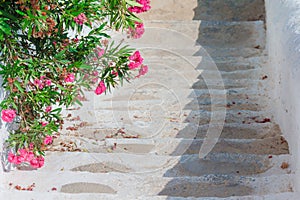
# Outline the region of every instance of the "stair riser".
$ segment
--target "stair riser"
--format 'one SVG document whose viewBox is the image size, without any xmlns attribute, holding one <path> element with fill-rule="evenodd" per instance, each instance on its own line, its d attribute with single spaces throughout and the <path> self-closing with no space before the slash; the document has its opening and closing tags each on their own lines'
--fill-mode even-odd
<svg viewBox="0 0 300 200">
<path fill-rule="evenodd" d="M 113 145 L 116 141 L 117 147 L 114 152 L 138 153 L 139 149 L 143 147 L 143 141 L 146 142 L 144 145 L 148 146 L 148 152 L 154 153 L 160 155 L 169 155 L 178 156 L 188 154 L 198 154 L 200 150 L 203 140 L 193 140 L 187 139 L 183 140 L 179 139 L 171 139 L 173 140 L 165 139 L 159 141 L 155 144 L 150 140 L 144 139 L 146 140 L 139 139 L 139 143 L 135 140 L 125 141 L 125 139 L 123 144 L 121 140 L 107 139 L 107 145 Z M 275 155 L 288 154 L 289 152 L 287 142 L 279 136 L 260 140 L 222 140 L 217 143 L 212 150 L 211 153 L 231 153 L 246 154 L 269 155 Z"/>
<path fill-rule="evenodd" d="M 138 40 L 132 39 L 125 39 L 125 44 L 144 44 L 147 48 L 147 44 L 156 45 L 156 48 L 160 47 L 169 48 L 177 48 L 179 49 L 183 47 L 188 46 L 200 45 L 212 47 L 231 48 L 252 47 L 250 48 L 258 47 L 263 49 L 265 45 L 265 33 L 263 28 L 264 24 L 263 22 L 254 22 L 232 23 L 214 23 L 202 21 L 200 24 L 188 24 L 188 26 L 193 26 L 189 29 L 193 30 L 190 35 L 186 35 L 186 28 L 183 26 L 174 26 L 171 28 L 178 28 L 176 29 L 171 29 L 165 28 L 171 25 L 167 24 L 160 23 L 166 27 L 146 27 L 145 32 L 142 37 Z M 124 35 L 114 35 L 113 38 L 114 40 L 121 41 L 124 37 Z M 198 34 L 194 33 L 198 30 Z"/>
<path fill-rule="evenodd" d="M 162 2 L 158 0 L 152 0 L 151 3 L 152 8 L 149 12 L 141 14 L 141 18 L 149 20 L 198 20 L 227 21 L 242 21 L 263 20 L 265 17 L 264 0 L 259 0 L 227 1 L 229 0 L 222 1 L 200 0 L 201 1 L 191 0 L 186 0 L 182 1 L 178 0 L 166 0 Z"/>
<path fill-rule="evenodd" d="M 163 57 L 180 55 L 181 56 L 210 56 L 211 58 L 222 57 L 241 57 L 246 58 L 251 57 L 258 56 L 262 53 L 263 49 L 251 48 L 212 48 L 208 46 L 192 46 L 187 49 L 178 48 L 180 49 L 172 48 L 168 48 L 168 49 L 153 47 L 146 48 L 145 45 L 141 44 L 133 44 L 132 47 L 137 48 L 141 52 L 144 57 Z"/>
<path fill-rule="evenodd" d="M 139 128 L 128 125 L 124 125 L 124 132 L 128 135 L 137 136 L 138 134 L 140 138 L 150 138 L 154 139 L 161 138 L 169 138 L 204 139 L 208 131 L 209 125 L 199 125 L 191 123 L 184 124 L 172 124 L 161 127 L 156 133 L 154 128 L 150 130 L 146 129 L 142 132 L 139 131 Z M 224 125 L 220 138 L 237 139 L 260 139 L 282 135 L 279 127 L 268 123 L 264 124 L 231 124 L 229 123 Z M 76 131 L 69 131 L 70 137 L 80 137 L 98 141 L 103 140 L 107 137 L 119 138 L 123 138 L 122 134 L 117 134 L 119 129 L 118 127 L 110 128 L 95 128 L 83 127 Z M 211 125 L 210 129 L 215 129 L 219 128 Z"/>
</svg>

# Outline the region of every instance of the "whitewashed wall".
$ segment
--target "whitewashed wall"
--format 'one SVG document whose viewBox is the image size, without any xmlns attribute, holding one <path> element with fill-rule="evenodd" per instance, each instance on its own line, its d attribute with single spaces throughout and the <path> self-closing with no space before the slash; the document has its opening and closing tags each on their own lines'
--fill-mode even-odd
<svg viewBox="0 0 300 200">
<path fill-rule="evenodd" d="M 271 94 L 273 98 L 273 103 L 272 108 L 274 112 L 276 121 L 280 124 L 283 133 L 289 143 L 291 153 L 294 157 L 294 161 L 293 165 L 296 165 L 295 187 L 298 192 L 300 191 L 300 0 L 266 0 L 267 22 L 267 44 L 269 56 L 269 65 L 274 83 L 274 89 Z"/>
</svg>

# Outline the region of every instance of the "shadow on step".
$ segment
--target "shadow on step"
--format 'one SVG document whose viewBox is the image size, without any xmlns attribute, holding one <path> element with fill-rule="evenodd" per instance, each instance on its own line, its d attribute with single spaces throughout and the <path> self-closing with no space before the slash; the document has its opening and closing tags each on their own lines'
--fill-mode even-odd
<svg viewBox="0 0 300 200">
<path fill-rule="evenodd" d="M 171 197 L 223 197 L 252 195 L 257 192 L 254 186 L 243 181 L 241 177 L 257 175 L 266 172 L 271 166 L 267 154 L 276 155 L 288 153 L 288 146 L 283 137 L 267 137 L 281 134 L 280 130 L 267 122 L 260 127 L 259 121 L 253 115 L 243 120 L 244 115 L 239 116 L 238 112 L 226 114 L 226 101 L 227 89 L 247 89 L 248 82 L 229 82 L 223 81 L 219 71 L 229 71 L 249 69 L 248 65 L 238 63 L 237 59 L 228 64 L 228 57 L 248 57 L 259 55 L 264 47 L 264 30 L 260 32 L 254 30 L 265 26 L 261 21 L 265 20 L 264 0 L 198 0 L 198 7 L 194 9 L 195 14 L 194 19 L 211 21 L 200 24 L 198 42 L 203 48 L 194 55 L 202 56 L 202 60 L 196 64 L 198 70 L 203 70 L 198 80 L 192 87 L 196 96 L 201 97 L 203 93 L 208 93 L 211 99 L 204 108 L 198 100 L 198 112 L 209 111 L 207 116 L 208 120 L 207 125 L 225 123 L 225 127 L 219 135 L 222 139 L 215 138 L 218 142 L 202 160 L 198 156 L 204 138 L 209 137 L 207 134 L 208 128 L 204 128 L 200 116 L 199 123 L 186 121 L 188 125 L 183 129 L 179 131 L 177 137 L 185 139 L 184 144 L 177 147 L 171 155 L 181 156 L 181 160 L 171 169 L 167 170 L 164 176 L 173 178 L 159 194 Z M 214 107 L 214 95 L 219 97 L 223 95 L 223 107 L 219 108 Z M 254 124 L 249 122 L 248 127 L 244 120 L 250 120 L 252 116 Z M 225 115 L 212 115 L 220 111 L 224 113 L 225 109 Z M 197 111 L 194 105 L 197 100 L 193 100 L 193 111 Z M 193 118 L 191 113 L 186 119 Z M 259 19 L 260 23 L 251 23 Z M 224 121 L 214 120 L 223 118 Z M 215 135 L 213 127 L 211 133 Z M 226 136 L 232 140 L 225 140 Z M 199 130 L 194 130 L 197 125 Z M 191 104 L 187 104 L 186 110 Z M 237 126 L 227 125 L 231 123 Z M 248 21 L 244 24 L 239 22 Z M 219 131 L 217 126 L 215 132 Z M 260 136 L 260 131 L 264 132 Z M 190 141 L 189 145 L 185 144 Z"/>
<path fill-rule="evenodd" d="M 221 21 L 248 21 L 265 20 L 265 13 L 264 0 L 198 0 L 198 6 L 194 10 L 194 20 Z"/>
<path fill-rule="evenodd" d="M 265 12 L 264 0 L 198 0 L 198 6 L 194 10 L 194 20 L 202 20 L 199 27 L 197 43 L 202 46 L 203 46 L 213 59 L 220 56 L 228 57 L 239 55 L 243 57 L 248 57 L 259 54 L 264 48 L 264 30 L 258 31 L 261 27 L 264 28 Z M 224 51 L 219 49 L 224 48 Z M 198 56 L 198 53 L 194 54 Z"/>
</svg>

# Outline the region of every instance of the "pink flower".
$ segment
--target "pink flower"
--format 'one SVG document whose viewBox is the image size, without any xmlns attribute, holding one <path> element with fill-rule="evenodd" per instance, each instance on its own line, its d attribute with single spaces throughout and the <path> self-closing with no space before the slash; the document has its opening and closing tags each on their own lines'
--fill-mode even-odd
<svg viewBox="0 0 300 200">
<path fill-rule="evenodd" d="M 52 82 L 51 80 L 46 80 L 45 82 L 47 86 L 50 86 Z"/>
<path fill-rule="evenodd" d="M 8 161 L 14 164 L 18 164 L 17 165 L 22 163 L 23 162 L 30 162 L 30 164 L 32 160 L 35 159 L 34 154 L 32 151 L 28 151 L 27 149 L 23 148 L 24 149 L 19 149 L 18 152 L 19 155 L 16 155 L 10 152 L 8 156 Z"/>
<path fill-rule="evenodd" d="M 27 154 L 26 160 L 24 161 L 29 162 L 34 158 L 34 153 L 31 151 L 30 150 Z"/>
<path fill-rule="evenodd" d="M 99 75 L 98 70 L 97 72 L 96 70 L 92 72 L 93 76 L 98 76 Z"/>
<path fill-rule="evenodd" d="M 142 64 L 143 60 L 143 58 L 141 56 L 139 51 L 135 51 L 137 52 L 133 52 L 135 53 L 129 57 L 129 60 L 134 61 L 134 62 Z"/>
<path fill-rule="evenodd" d="M 25 149 L 19 149 L 18 152 L 21 156 L 26 156 L 27 154 L 27 150 Z"/>
<path fill-rule="evenodd" d="M 74 21 L 79 25 L 83 25 L 86 21 L 87 23 L 87 18 L 84 13 L 79 14 L 76 18 L 75 16 Z"/>
<path fill-rule="evenodd" d="M 39 89 L 43 89 L 44 88 L 44 84 L 42 82 L 39 86 Z"/>
<path fill-rule="evenodd" d="M 39 86 L 41 83 L 42 82 L 38 79 L 35 79 L 34 82 L 35 85 Z"/>
<path fill-rule="evenodd" d="M 46 136 L 43 142 L 45 145 L 51 144 L 53 140 L 53 137 L 51 136 Z"/>
<path fill-rule="evenodd" d="M 44 128 L 47 124 L 48 126 L 48 122 L 41 122 L 41 124 Z"/>
<path fill-rule="evenodd" d="M 75 75 L 73 73 L 69 73 L 65 78 L 65 80 L 64 78 L 65 82 L 74 82 L 75 78 Z"/>
<path fill-rule="evenodd" d="M 136 6 L 130 7 L 128 9 L 130 12 L 139 13 L 145 12 L 151 9 L 150 2 L 150 0 L 136 0 L 137 3 L 141 4 L 141 7 Z"/>
<path fill-rule="evenodd" d="M 131 37 L 135 39 L 141 38 L 141 37 L 144 33 L 145 32 L 144 25 L 145 24 L 137 22 L 136 21 L 135 26 L 134 28 L 129 28 L 128 32 L 130 36 Z"/>
<path fill-rule="evenodd" d="M 145 65 L 141 67 L 139 71 L 139 75 L 137 76 L 140 76 L 145 75 L 148 71 L 148 66 Z"/>
<path fill-rule="evenodd" d="M 100 57 L 105 53 L 104 49 L 100 48 L 101 47 L 97 47 L 95 51 L 95 53 L 96 53 L 98 57 Z"/>
<path fill-rule="evenodd" d="M 30 165 L 34 168 L 41 168 L 44 164 L 44 157 L 40 156 L 36 157 L 35 157 L 30 161 Z"/>
<path fill-rule="evenodd" d="M 44 164 L 44 157 L 40 156 L 38 156 L 37 159 L 39 164 L 39 168 L 41 168 Z"/>
<path fill-rule="evenodd" d="M 33 142 L 32 144 L 31 142 L 29 145 L 29 150 L 33 150 L 34 146 Z"/>
<path fill-rule="evenodd" d="M 106 88 L 104 82 L 105 81 L 100 81 L 100 82 L 95 91 L 95 94 L 98 95 L 103 94 L 101 93 L 105 92 Z"/>
<path fill-rule="evenodd" d="M 112 71 L 111 74 L 116 76 L 117 77 L 118 76 L 118 72 L 114 71 Z"/>
<path fill-rule="evenodd" d="M 38 159 L 34 157 L 31 161 L 30 159 L 30 165 L 34 168 L 39 168 L 39 163 Z"/>
<path fill-rule="evenodd" d="M 129 63 L 129 69 L 131 69 L 131 70 L 136 68 L 140 66 L 141 64 L 142 66 L 143 58 L 141 56 L 139 51 L 135 51 L 137 52 L 133 52 L 135 53 L 128 58 L 130 59 L 128 60 L 133 61 Z"/>
<path fill-rule="evenodd" d="M 94 78 L 92 80 L 93 84 L 94 83 L 98 82 L 98 77 Z"/>
<path fill-rule="evenodd" d="M 45 110 L 46 113 L 47 111 L 47 113 L 51 112 L 52 108 L 51 106 L 47 106 Z"/>
<path fill-rule="evenodd" d="M 15 161 L 16 155 L 10 152 L 8 155 L 8 161 L 11 163 L 15 163 Z"/>
<path fill-rule="evenodd" d="M 76 43 L 80 40 L 78 38 L 74 38 L 73 41 L 75 43 Z"/>
<path fill-rule="evenodd" d="M 22 156 L 15 156 L 15 158 L 14 163 L 18 165 L 25 161 L 24 157 Z"/>
<path fill-rule="evenodd" d="M 128 65 L 130 70 L 132 70 L 139 67 L 140 65 L 140 63 L 130 62 L 129 65 Z"/>
<path fill-rule="evenodd" d="M 17 157 L 20 162 L 25 162 L 29 159 L 27 158 L 28 156 L 28 151 L 25 149 L 20 149 L 18 150 L 19 156 Z"/>
<path fill-rule="evenodd" d="M 21 162 L 25 161 L 24 157 L 15 155 L 16 154 L 10 153 L 9 152 L 8 159 L 8 160 L 10 163 L 17 164 L 17 165 L 23 163 Z"/>
<path fill-rule="evenodd" d="M 12 122 L 16 116 L 16 111 L 11 109 L 5 109 L 7 110 L 2 110 L 1 116 L 2 114 L 2 120 L 5 122 Z"/>
</svg>

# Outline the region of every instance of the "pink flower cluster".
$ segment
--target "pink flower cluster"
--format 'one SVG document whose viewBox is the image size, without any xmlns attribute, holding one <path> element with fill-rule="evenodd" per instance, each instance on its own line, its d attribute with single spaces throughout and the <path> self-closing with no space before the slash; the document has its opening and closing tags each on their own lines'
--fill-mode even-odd
<svg viewBox="0 0 300 200">
<path fill-rule="evenodd" d="M 87 18 L 84 13 L 79 14 L 76 18 L 75 16 L 74 21 L 79 25 L 83 25 L 86 21 L 87 23 Z"/>
<path fill-rule="evenodd" d="M 48 122 L 41 122 L 41 125 L 44 127 L 48 125 Z"/>
<path fill-rule="evenodd" d="M 141 56 L 139 51 L 137 51 L 133 53 L 134 54 L 129 57 L 130 62 L 129 65 L 128 64 L 130 70 L 136 69 L 137 68 L 142 65 L 143 59 Z"/>
<path fill-rule="evenodd" d="M 64 79 L 65 82 L 70 83 L 74 82 L 75 81 L 75 77 L 74 73 L 70 73 L 66 75 Z"/>
<path fill-rule="evenodd" d="M 111 74 L 115 76 L 116 78 L 118 76 L 118 72 L 113 70 L 112 72 L 111 70 Z"/>
<path fill-rule="evenodd" d="M 139 71 L 139 75 L 135 77 L 139 78 L 141 76 L 145 75 L 148 71 L 148 66 L 144 65 L 142 65 Z"/>
<path fill-rule="evenodd" d="M 105 52 L 103 48 L 97 47 L 96 46 L 95 52 L 99 58 L 100 57 L 105 53 Z"/>
<path fill-rule="evenodd" d="M 24 162 L 26 162 L 30 164 L 33 168 L 41 168 L 44 164 L 44 157 L 40 156 L 35 156 L 33 152 L 28 150 L 24 148 L 25 149 L 19 149 L 17 154 L 14 154 L 10 152 L 8 156 L 8 161 L 11 163 L 18 165 Z"/>
<path fill-rule="evenodd" d="M 135 27 L 133 28 L 129 28 L 128 31 L 129 37 L 131 37 L 135 39 L 141 38 L 145 31 L 144 26 L 144 24 L 143 23 L 135 22 Z"/>
<path fill-rule="evenodd" d="M 49 113 L 50 112 L 52 111 L 52 107 L 51 106 L 47 106 L 45 110 L 45 112 Z"/>
<path fill-rule="evenodd" d="M 42 89 L 46 86 L 44 85 L 48 86 L 51 86 L 51 82 L 52 84 L 51 80 L 47 79 L 46 78 L 45 80 L 46 76 L 42 76 L 38 79 L 35 79 L 34 81 L 34 85 L 35 85 L 40 89 Z"/>
<path fill-rule="evenodd" d="M 139 13 L 145 12 L 151 9 L 150 2 L 150 0 L 136 0 L 137 3 L 141 4 L 141 7 L 137 6 L 129 7 L 128 9 L 130 12 Z"/>
<path fill-rule="evenodd" d="M 139 75 L 135 76 L 138 78 L 143 75 L 145 75 L 148 71 L 148 66 L 144 65 L 143 64 L 143 58 L 141 56 L 139 51 L 135 51 L 137 52 L 133 52 L 135 53 L 129 57 L 130 62 L 129 65 L 129 69 L 132 70 L 140 67 L 139 71 Z"/>
<path fill-rule="evenodd" d="M 9 122 L 9 123 L 13 121 L 16 116 L 16 111 L 12 109 L 5 109 L 7 110 L 2 110 L 1 115 L 2 120 L 5 122 Z"/>
<path fill-rule="evenodd" d="M 51 136 L 46 136 L 43 142 L 45 145 L 51 144 L 53 141 L 53 137 Z"/>
<path fill-rule="evenodd" d="M 97 87 L 95 91 L 95 94 L 98 95 L 103 94 L 101 93 L 105 92 L 106 88 L 104 81 L 103 80 L 101 81 L 100 82 Z"/>
</svg>

